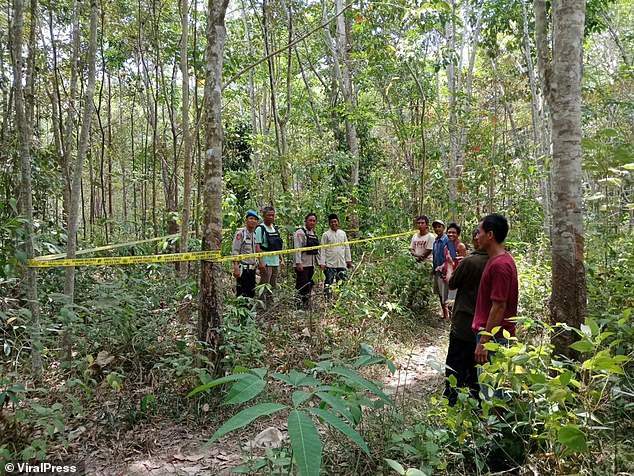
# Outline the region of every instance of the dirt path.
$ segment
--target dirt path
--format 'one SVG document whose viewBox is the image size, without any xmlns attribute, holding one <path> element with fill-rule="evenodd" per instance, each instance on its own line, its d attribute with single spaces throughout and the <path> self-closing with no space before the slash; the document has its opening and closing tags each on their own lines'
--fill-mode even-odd
<svg viewBox="0 0 634 476">
<path fill-rule="evenodd" d="M 212 435 L 209 431 L 196 432 L 185 426 L 172 422 L 166 422 L 158 427 L 150 425 L 135 429 L 133 434 L 125 435 L 125 440 L 144 442 L 134 447 L 149 448 L 130 455 L 123 460 L 113 461 L 113 453 L 106 448 L 100 449 L 89 456 L 89 474 L 101 476 L 147 476 L 182 475 L 223 476 L 232 474 L 231 469 L 242 463 L 243 448 L 246 442 L 273 423 L 269 420 L 252 423 L 242 437 L 228 437 L 208 447 L 205 442 Z M 442 322 L 438 327 L 426 329 L 408 354 L 396 360 L 397 372 L 383 381 L 386 392 L 392 396 L 398 405 L 424 400 L 429 395 L 441 390 L 443 383 L 441 368 L 446 356 L 448 325 Z M 280 417 L 279 422 L 273 424 L 280 430 L 285 431 L 285 419 Z M 255 449 L 255 453 L 263 453 L 262 449 Z"/>
</svg>

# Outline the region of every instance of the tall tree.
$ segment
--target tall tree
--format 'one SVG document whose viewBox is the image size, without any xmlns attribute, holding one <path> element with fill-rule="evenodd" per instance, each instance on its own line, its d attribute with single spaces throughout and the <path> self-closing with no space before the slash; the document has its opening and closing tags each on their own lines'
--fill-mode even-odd
<svg viewBox="0 0 634 476">
<path fill-rule="evenodd" d="M 189 119 L 189 75 L 188 52 L 189 20 L 188 10 L 189 6 L 187 0 L 181 0 L 180 4 L 181 8 L 181 41 L 180 64 L 182 79 L 182 130 L 184 182 L 183 191 L 182 210 L 181 221 L 180 252 L 186 252 L 188 248 L 189 228 L 189 224 L 191 212 L 192 176 L 192 159 L 191 155 L 192 147 L 192 136 L 190 132 Z M 185 262 L 181 264 L 181 273 L 186 275 L 189 265 Z"/>
<path fill-rule="evenodd" d="M 204 119 L 206 124 L 205 135 L 204 176 L 202 181 L 203 195 L 203 233 L 202 250 L 220 250 L 222 238 L 222 159 L 223 137 L 221 101 L 222 93 L 222 70 L 226 35 L 225 16 L 229 0 L 208 0 L 206 62 L 206 72 L 204 96 Z M 223 308 L 222 279 L 222 267 L 220 263 L 208 261 L 201 262 L 198 339 L 211 344 L 216 351 L 220 343 L 220 336 L 217 330 L 221 324 Z"/>
<path fill-rule="evenodd" d="M 87 82 L 82 113 L 78 151 L 72 172 L 70 206 L 68 221 L 67 258 L 71 259 L 75 257 L 77 245 L 77 233 L 79 222 L 79 206 L 81 198 L 81 185 L 83 165 L 88 150 L 93 110 L 93 100 L 95 89 L 97 34 L 98 12 L 97 0 L 92 0 L 90 14 L 89 45 L 86 60 L 88 71 Z M 66 271 L 64 292 L 69 298 L 71 302 L 74 298 L 74 289 L 75 267 L 67 267 Z M 80 15 L 77 9 L 75 14 Z"/>
<path fill-rule="evenodd" d="M 23 0 L 14 0 L 13 32 L 13 49 L 12 54 L 14 99 L 20 162 L 21 177 L 20 182 L 20 210 L 25 218 L 25 224 L 26 238 L 24 244 L 24 249 L 27 259 L 32 259 L 34 255 L 34 237 L 30 147 L 32 135 L 32 121 L 28 121 L 33 115 L 34 98 L 32 88 L 34 81 L 35 34 L 37 17 L 37 0 L 31 0 L 31 32 L 29 36 L 29 50 L 27 62 L 26 92 L 23 86 L 24 74 L 23 46 L 24 26 L 24 5 Z M 36 273 L 34 268 L 25 268 L 22 282 L 23 290 L 31 316 L 31 339 L 32 365 L 36 375 L 40 374 L 42 365 L 39 349 L 39 342 L 40 328 Z"/>
<path fill-rule="evenodd" d="M 332 54 L 335 80 L 339 83 L 345 105 L 345 116 L 344 120 L 346 141 L 351 158 L 351 165 L 349 182 L 351 190 L 350 208 L 348 218 L 349 234 L 353 239 L 357 234 L 359 224 L 358 215 L 356 210 L 357 200 L 356 194 L 359 183 L 359 141 L 354 116 L 357 106 L 357 99 L 353 77 L 352 63 L 350 55 L 351 43 L 349 36 L 349 30 L 344 13 L 348 6 L 344 7 L 342 0 L 336 0 L 336 32 L 335 39 L 333 39 L 328 28 L 325 29 L 326 39 Z M 326 16 L 325 3 L 323 3 L 323 14 L 325 20 Z"/>
<path fill-rule="evenodd" d="M 586 310 L 586 282 L 584 264 L 584 245 L 582 203 L 582 153 L 581 138 L 582 61 L 585 14 L 585 0 L 562 0 L 551 4 L 551 12 L 547 11 L 545 0 L 534 0 L 536 40 L 540 73 L 551 114 L 552 142 L 551 178 L 552 184 L 552 277 L 551 320 L 578 327 L 583 323 Z M 572 332 L 563 332 L 555 337 L 554 342 L 557 353 L 574 356 L 574 352 L 569 347 L 577 335 Z M 549 33 L 553 36 L 549 48 Z"/>
</svg>

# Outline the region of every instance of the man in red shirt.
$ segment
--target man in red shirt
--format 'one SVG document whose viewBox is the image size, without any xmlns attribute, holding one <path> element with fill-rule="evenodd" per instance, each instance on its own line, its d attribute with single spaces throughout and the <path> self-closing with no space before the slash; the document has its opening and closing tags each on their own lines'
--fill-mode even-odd
<svg viewBox="0 0 634 476">
<path fill-rule="evenodd" d="M 515 323 L 508 319 L 517 315 L 518 297 L 518 278 L 516 265 L 511 255 L 504 249 L 503 242 L 508 233 L 509 226 L 505 217 L 498 214 L 492 214 L 485 217 L 478 225 L 478 241 L 481 249 L 488 253 L 489 259 L 482 275 L 479 287 L 472 328 L 477 335 L 477 344 L 475 352 L 475 363 L 484 364 L 490 356 L 484 346 L 493 337 L 479 334 L 483 331 L 490 332 L 499 325 L 502 329 L 494 336 L 494 340 L 498 341 L 502 338 L 503 330 L 507 330 L 511 336 L 515 336 Z"/>
</svg>

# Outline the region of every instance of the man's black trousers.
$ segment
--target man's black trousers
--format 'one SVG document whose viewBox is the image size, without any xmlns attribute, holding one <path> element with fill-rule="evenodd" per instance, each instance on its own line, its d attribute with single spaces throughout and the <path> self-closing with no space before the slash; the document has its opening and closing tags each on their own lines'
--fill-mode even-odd
<svg viewBox="0 0 634 476">
<path fill-rule="evenodd" d="M 304 266 L 302 271 L 296 271 L 296 289 L 300 297 L 302 306 L 306 306 L 308 303 L 310 298 L 310 294 L 313 286 L 313 277 L 315 269 L 314 266 L 309 266 L 311 267 Z"/>
<path fill-rule="evenodd" d="M 238 279 L 237 277 L 236 294 L 237 297 L 243 296 L 253 298 L 255 297 L 256 277 L 256 270 L 252 269 L 243 268 L 241 275 Z"/>
<path fill-rule="evenodd" d="M 452 388 L 447 380 L 445 384 L 445 390 L 444 395 L 448 400 L 451 406 L 456 404 L 458 393 L 457 388 L 469 387 L 472 398 L 478 399 L 479 392 L 479 388 L 476 365 L 474 356 L 476 345 L 475 338 L 472 342 L 462 340 L 450 333 L 449 347 L 446 362 L 446 378 L 453 374 L 458 382 L 456 388 Z"/>
</svg>

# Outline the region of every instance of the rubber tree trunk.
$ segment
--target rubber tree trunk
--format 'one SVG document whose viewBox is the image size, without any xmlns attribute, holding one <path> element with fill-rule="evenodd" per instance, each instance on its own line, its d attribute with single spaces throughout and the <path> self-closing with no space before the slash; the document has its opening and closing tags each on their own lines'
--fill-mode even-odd
<svg viewBox="0 0 634 476">
<path fill-rule="evenodd" d="M 584 322 L 586 311 L 586 282 L 584 264 L 584 245 L 582 203 L 582 159 L 581 100 L 582 60 L 585 14 L 585 0 L 564 0 L 552 4 L 552 11 L 549 19 L 544 0 L 535 0 L 536 38 L 539 64 L 551 114 L 552 140 L 551 180 L 552 184 L 552 276 L 551 322 L 561 322 L 577 328 Z M 578 354 L 568 347 L 578 336 L 573 332 L 561 332 L 553 338 L 556 353 L 576 358 Z M 549 28 L 552 28 L 552 50 L 547 40 Z"/>
<path fill-rule="evenodd" d="M 32 259 L 34 255 L 34 237 L 30 149 L 32 130 L 28 118 L 33 109 L 33 94 L 26 94 L 23 86 L 23 78 L 24 62 L 22 54 L 24 31 L 24 5 L 23 0 L 14 0 L 13 32 L 13 49 L 12 53 L 14 100 L 21 173 L 20 194 L 20 211 L 25 219 L 26 238 L 24 244 L 24 251 L 28 259 Z M 30 312 L 30 338 L 32 365 L 35 376 L 39 378 L 42 368 L 41 356 L 39 349 L 40 326 L 36 268 L 25 268 L 22 279 L 22 287 L 27 306 Z M 35 53 L 35 32 L 37 16 L 37 1 L 31 0 L 31 32 L 29 44 L 29 64 L 31 58 Z M 35 72 L 33 68 L 27 66 L 27 73 L 26 84 L 32 86 Z"/>
<path fill-rule="evenodd" d="M 97 0 L 91 0 L 89 46 L 86 61 L 88 68 L 87 83 L 84 100 L 78 151 L 72 172 L 70 205 L 68 225 L 67 258 L 71 259 L 75 257 L 77 245 L 77 233 L 79 222 L 79 208 L 81 197 L 81 181 L 84 161 L 87 155 L 93 110 L 93 100 L 95 89 L 95 81 L 98 11 Z M 75 267 L 67 267 L 66 270 L 64 291 L 71 303 L 74 299 L 74 289 Z"/>
<path fill-rule="evenodd" d="M 183 145 L 183 174 L 184 180 L 183 191 L 181 225 L 180 245 L 179 248 L 180 252 L 186 252 L 188 248 L 188 242 L 190 225 L 192 185 L 192 137 L 189 124 L 189 95 L 188 52 L 188 37 L 189 29 L 188 0 L 181 0 L 181 51 L 180 64 L 182 79 L 182 123 Z M 180 272 L 182 276 L 186 275 L 189 268 L 187 262 L 182 262 L 180 268 Z"/>
<path fill-rule="evenodd" d="M 202 250 L 220 250 L 222 238 L 222 157 L 223 137 L 221 104 L 222 88 L 222 68 L 226 34 L 225 17 L 228 0 L 209 0 L 207 20 L 206 72 L 204 96 L 205 147 L 203 184 L 203 231 Z M 200 340 L 209 344 L 214 351 L 218 352 L 220 341 L 219 329 L 222 321 L 223 308 L 222 277 L 222 264 L 203 260 L 201 264 L 200 284 L 198 336 Z"/>
</svg>

